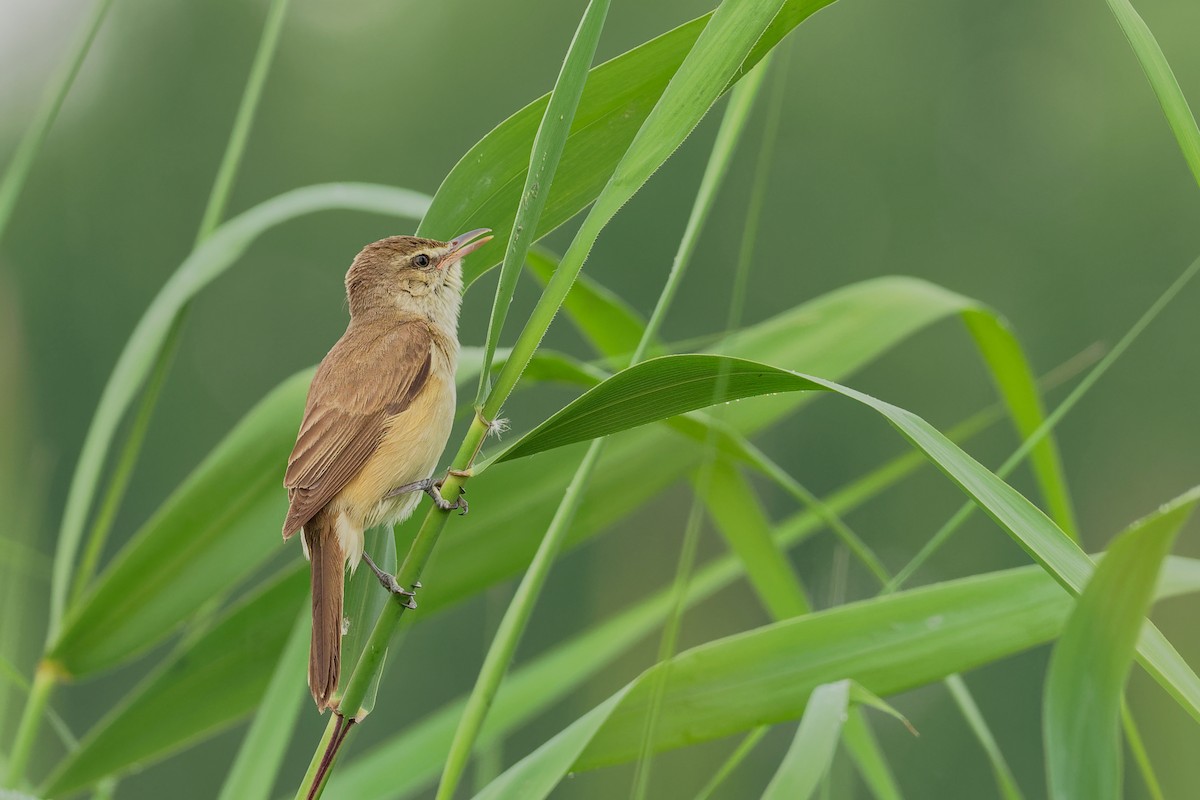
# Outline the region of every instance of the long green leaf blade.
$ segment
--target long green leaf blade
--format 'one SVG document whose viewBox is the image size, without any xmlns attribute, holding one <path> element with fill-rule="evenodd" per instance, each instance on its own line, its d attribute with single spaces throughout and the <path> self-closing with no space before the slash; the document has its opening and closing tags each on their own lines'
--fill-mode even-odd
<svg viewBox="0 0 1200 800">
<path fill-rule="evenodd" d="M 1121 796 L 1122 774 L 1118 724 L 1123 691 L 1145 615 L 1152 600 L 1159 571 L 1178 532 L 1200 501 L 1200 486 L 1157 513 L 1133 526 L 1114 541 L 1081 595 L 1051 658 L 1044 699 L 1044 726 L 1048 783 L 1051 797 L 1067 800 L 1114 800 Z"/>
<path fill-rule="evenodd" d="M 51 624 L 47 634 L 48 649 L 53 649 L 58 640 L 71 581 L 71 572 L 81 541 L 85 519 L 95 495 L 98 478 L 118 426 L 150 372 L 179 312 L 195 294 L 226 270 L 264 231 L 299 216 L 324 210 L 347 209 L 417 218 L 427 209 L 427 197 L 407 190 L 368 184 L 326 184 L 306 187 L 279 195 L 224 223 L 187 257 L 151 303 L 131 335 L 107 381 L 87 432 L 72 478 L 64 510 L 54 562 L 51 602 Z"/>
<path fill-rule="evenodd" d="M 841 730 L 849 709 L 851 680 L 843 680 L 815 687 L 809 699 L 795 736 L 783 760 L 762 796 L 763 800 L 809 800 L 832 763 Z"/>
<path fill-rule="evenodd" d="M 486 337 L 484 359 L 476 405 L 481 405 L 488 391 L 490 369 L 521 269 L 538 226 L 584 87 L 609 7 L 609 0 L 590 0 L 571 43 L 534 139 L 524 185 L 505 251 Z"/>
<path fill-rule="evenodd" d="M 304 676 L 311 630 L 311 614 L 306 608 L 299 614 L 276 665 L 253 721 L 247 731 L 217 800 L 268 800 L 274 782 L 306 695 L 300 676 Z"/>
<path fill-rule="evenodd" d="M 1029 567 L 981 576 L 976 576 L 846 605 L 746 632 L 686 651 L 672 659 L 655 745 L 661 751 L 799 717 L 813 688 L 848 676 L 881 697 L 907 690 L 1038 645 L 1057 636 L 1073 608 L 1073 599 L 1039 568 Z M 482 798 L 540 798 L 568 772 L 621 763 L 639 757 L 638 737 L 650 698 L 654 672 L 669 666 L 657 665 L 565 731 L 570 747 L 557 736 L 514 766 L 478 796 Z M 1157 589 L 1159 597 L 1200 588 L 1200 562 L 1172 557 Z M 537 786 L 539 793 L 517 793 Z"/>
<path fill-rule="evenodd" d="M 79 748 L 58 765 L 48 780 L 42 793 L 52 796 L 67 794 L 142 762 L 158 759 L 178 750 L 203 735 L 221 729 L 257 705 L 266 690 L 309 586 L 305 570 L 296 569 L 231 609 L 218 623 L 195 641 L 186 641 L 123 702 L 117 705 L 82 738 Z"/>
</svg>

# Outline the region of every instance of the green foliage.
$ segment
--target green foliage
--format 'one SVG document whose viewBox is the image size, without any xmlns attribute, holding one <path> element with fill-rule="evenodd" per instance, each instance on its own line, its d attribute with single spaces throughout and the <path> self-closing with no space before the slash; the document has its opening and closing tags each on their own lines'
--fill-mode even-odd
<svg viewBox="0 0 1200 800">
<path fill-rule="evenodd" d="M 546 798 L 571 772 L 629 763 L 660 751 L 746 734 L 700 794 L 707 797 L 733 773 L 771 726 L 801 720 L 791 745 L 763 797 L 812 797 L 842 743 L 874 797 L 902 795 L 860 706 L 896 713 L 879 698 L 944 681 L 986 753 L 1004 798 L 1022 796 L 996 738 L 958 673 L 1055 641 L 1043 705 L 1048 779 L 1053 797 L 1116 798 L 1121 790 L 1119 715 L 1153 794 L 1150 753 L 1122 702 L 1129 666 L 1135 658 L 1183 709 L 1200 721 L 1200 678 L 1145 615 L 1154 599 L 1200 591 L 1200 560 L 1170 557 L 1170 545 L 1200 498 L 1195 489 L 1129 529 L 1096 566 L 1081 547 L 1075 505 L 1052 430 L 1200 268 L 1195 261 L 1071 395 L 1048 416 L 1023 348 L 1002 318 L 984 304 L 925 281 L 892 276 L 851 284 L 715 339 L 705 354 L 662 343 L 658 331 L 707 223 L 775 46 L 831 0 L 735 0 L 589 70 L 608 10 L 607 0 L 589 2 L 552 93 L 524 107 L 483 137 L 447 175 L 435 197 L 373 184 L 317 184 L 278 195 L 221 224 L 289 3 L 274 0 L 194 247 L 144 312 L 107 379 L 70 480 L 51 572 L 47 644 L 32 682 L 0 653 L 0 673 L 28 698 L 5 768 L 13 787 L 33 786 L 29 766 L 43 716 L 59 728 L 67 748 L 38 792 L 50 799 L 93 788 L 100 797 L 124 776 L 254 716 L 221 791 L 222 799 L 269 797 L 304 705 L 300 680 L 308 632 L 305 565 L 278 566 L 278 528 L 287 501 L 279 482 L 313 371 L 300 371 L 272 390 L 222 439 L 93 578 L 149 424 L 188 305 L 265 233 L 310 212 L 339 209 L 421 219 L 417 233 L 445 238 L 475 226 L 494 228 L 497 240 L 467 266 L 467 288 L 504 257 L 484 346 L 464 349 L 458 382 L 480 379 L 474 418 L 453 464 L 470 472 L 474 515 L 453 521 L 436 510 L 401 531 L 369 531 L 367 548 L 405 583 L 421 577 L 438 590 L 422 598 L 418 625 L 445 625 L 438 613 L 524 572 L 469 697 L 457 697 L 327 774 L 329 796 L 367 800 L 414 796 L 443 773 L 438 797 L 450 799 L 472 757 L 500 746 L 534 717 L 587 687 L 662 625 L 671 644 L 639 675 L 521 759 L 505 751 L 510 766 L 478 792 L 478 798 Z M 729 551 L 694 570 L 688 557 L 674 585 L 592 621 L 540 654 L 509 667 L 558 554 L 629 518 L 701 467 L 686 547 L 694 547 L 703 504 Z M 995 473 L 916 413 L 844 385 L 845 379 L 936 322 L 961 319 L 1023 443 Z M 734 88 L 669 277 L 648 324 L 625 298 L 581 272 L 600 234 L 730 89 Z M 821 500 L 750 440 L 805 408 L 818 393 L 851 399 L 895 427 L 912 451 Z M 937 468 L 970 500 L 896 577 L 840 516 L 878 497 L 924 463 Z M 375 706 L 386 654 L 399 661 L 401 612 L 362 569 L 348 581 L 342 709 L 362 722 Z M 1036 564 L 896 591 L 974 508 L 982 509 Z M 885 587 L 881 595 L 817 610 L 790 562 L 789 547 L 828 526 Z M 1200 133 L 1165 56 L 1128 0 L 1107 0 L 1157 96 L 1189 166 L 1200 181 Z M 128 666 L 162 647 L 148 674 L 76 743 L 50 704 L 54 685 Z M 107 10 L 99 0 L 0 184 L 0 235 L 36 154 Z M 744 576 L 770 618 L 676 653 L 672 640 L 683 613 Z M 544 287 L 511 348 L 499 344 L 523 263 Z M 593 363 L 540 345 L 561 308 L 601 359 Z M 551 383 L 584 389 L 537 425 L 518 392 Z M 776 522 L 755 483 L 764 478 L 806 509 Z M 579 213 L 582 220 L 561 260 L 534 242 Z M 501 410 L 524 432 L 474 459 Z M 1045 510 L 1004 480 L 1027 457 Z M 6 535 L 0 542 L 0 564 L 34 565 L 37 559 Z M 311 768 L 299 795 L 323 791 Z M 467 478 L 456 473 L 444 486 L 452 498 Z M 127 438 L 112 458 L 123 422 Z"/>
<path fill-rule="evenodd" d="M 1162 564 L 1178 532 L 1200 502 L 1200 489 L 1193 490 L 1137 524 L 1116 539 L 1085 588 L 1054 652 L 1047 677 L 1044 722 L 1050 795 L 1056 798 L 1099 800 L 1119 797 L 1122 784 L 1121 757 L 1118 722 L 1124 686 Z"/>
</svg>

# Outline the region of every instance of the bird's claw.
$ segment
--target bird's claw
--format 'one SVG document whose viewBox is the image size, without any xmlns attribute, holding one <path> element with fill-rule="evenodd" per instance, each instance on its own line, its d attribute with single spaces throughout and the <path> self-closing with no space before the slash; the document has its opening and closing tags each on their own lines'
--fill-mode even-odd
<svg viewBox="0 0 1200 800">
<path fill-rule="evenodd" d="M 446 500 L 441 494 L 440 489 L 443 482 L 440 481 L 431 485 L 427 491 L 437 508 L 443 511 L 451 511 L 457 509 L 460 511 L 460 515 L 466 515 L 469 510 L 469 505 L 465 497 L 461 496 L 461 488 L 460 495 L 453 502 Z"/>
</svg>

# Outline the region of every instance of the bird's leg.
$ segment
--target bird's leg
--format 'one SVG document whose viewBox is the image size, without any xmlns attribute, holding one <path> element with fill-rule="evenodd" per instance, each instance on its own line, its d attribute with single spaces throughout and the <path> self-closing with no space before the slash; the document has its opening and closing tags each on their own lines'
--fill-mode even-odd
<svg viewBox="0 0 1200 800">
<path fill-rule="evenodd" d="M 409 609 L 416 609 L 417 605 L 413 599 L 415 595 L 415 590 L 421 588 L 420 582 L 414 583 L 413 591 L 404 590 L 399 584 L 394 576 L 380 569 L 369 555 L 364 552 L 362 558 L 373 572 L 383 587 L 392 594 L 401 598 L 401 605 Z"/>
<path fill-rule="evenodd" d="M 384 499 L 388 499 L 406 493 L 419 491 L 428 493 L 435 483 L 435 479 L 431 477 L 403 485 L 390 490 L 386 495 Z"/>
</svg>

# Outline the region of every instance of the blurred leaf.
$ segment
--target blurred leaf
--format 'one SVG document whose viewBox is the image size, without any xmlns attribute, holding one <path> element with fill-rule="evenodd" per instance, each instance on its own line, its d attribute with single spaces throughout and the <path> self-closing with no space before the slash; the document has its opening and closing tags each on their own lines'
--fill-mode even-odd
<svg viewBox="0 0 1200 800">
<path fill-rule="evenodd" d="M 1072 597 L 1039 568 L 1029 567 L 967 578 L 862 601 L 767 626 L 702 645 L 654 667 L 518 763 L 479 794 L 479 798 L 543 798 L 567 772 L 627 762 L 639 755 L 639 738 L 657 670 L 669 670 L 654 748 L 661 750 L 692 744 L 799 717 L 813 688 L 848 675 L 877 696 L 898 693 L 1004 657 L 1053 639 L 1061 630 L 1073 606 Z M 1157 596 L 1200 590 L 1200 561 L 1170 558 Z"/>
<path fill-rule="evenodd" d="M 198 292 L 232 265 L 261 233 L 296 217 L 322 210 L 347 209 L 418 218 L 424 211 L 429 199 L 417 192 L 369 184 L 324 184 L 295 189 L 264 202 L 221 225 L 187 257 L 156 296 L 133 331 L 107 381 L 90 424 L 72 478 L 64 509 L 53 569 L 50 627 L 47 638 L 50 650 L 57 650 L 73 568 L 84 526 L 115 431 L 150 372 L 180 310 Z"/>
<path fill-rule="evenodd" d="M 50 656 L 72 675 L 81 676 L 114 666 L 159 642 L 206 601 L 227 592 L 282 546 L 279 530 L 288 504 L 281 477 L 301 416 L 311 369 L 290 378 L 263 399 L 195 470 L 125 546 L 69 616 Z"/>
<path fill-rule="evenodd" d="M 484 374 L 481 378 L 476 405 L 482 404 L 489 390 L 488 375 L 520 273 L 536 231 L 584 88 L 609 7 L 609 0 L 589 0 L 566 55 L 533 140 L 522 190 L 504 252 L 504 259 L 497 285 L 485 343 Z"/>
<path fill-rule="evenodd" d="M 963 312 L 963 319 L 975 342 L 994 382 L 1008 409 L 1018 433 L 1023 440 L 1029 438 L 1045 421 L 1045 412 L 1035 377 L 1015 336 L 995 313 L 985 309 L 971 309 Z M 1064 532 L 1073 539 L 1078 539 L 1077 524 L 1057 445 L 1053 436 L 1046 436 L 1030 452 L 1029 461 L 1046 504 L 1047 513 Z"/>
<path fill-rule="evenodd" d="M 835 755 L 843 724 L 850 708 L 850 680 L 842 680 L 818 686 L 812 691 L 794 738 L 779 767 L 762 795 L 762 800 L 808 800 L 831 765 Z"/>
<path fill-rule="evenodd" d="M 961 713 L 984 750 L 991 766 L 998 790 L 1004 800 L 1022 800 L 1022 795 L 1009 766 L 992 733 L 961 676 L 956 674 L 947 677 L 945 683 Z"/>
<path fill-rule="evenodd" d="M 1122 28 L 1154 91 L 1186 161 L 1196 181 L 1200 184 L 1200 130 L 1171 68 L 1151 31 L 1128 0 L 1108 0 L 1108 5 Z"/>
<path fill-rule="evenodd" d="M 617 295 L 582 273 L 572 286 L 562 307 L 571 321 L 600 354 L 623 366 L 628 363 L 628 356 L 636 350 L 646 324 L 636 311 Z M 544 287 L 557 268 L 558 259 L 543 248 L 531 248 L 527 258 L 527 267 Z"/>
<path fill-rule="evenodd" d="M 213 627 L 193 641 L 183 641 L 174 653 L 82 738 L 79 748 L 60 763 L 47 781 L 43 794 L 59 797 L 88 786 L 102 778 L 128 770 L 133 765 L 162 758 L 226 726 L 258 704 L 269 685 L 277 663 L 308 589 L 307 569 L 296 568 L 229 610 Z"/>
<path fill-rule="evenodd" d="M 596 200 L 672 78 L 706 26 L 711 14 L 691 21 L 591 70 L 534 238 L 553 230 Z M 500 253 L 505 251 L 529 165 L 527 157 L 550 95 L 545 95 L 502 122 L 464 155 L 442 183 L 419 229 L 421 235 L 448 237 L 475 227 L 490 227 L 497 231 L 495 246 L 483 252 Z M 732 79 L 739 79 L 797 25 L 833 0 L 788 0 L 757 40 Z M 479 256 L 465 266 L 467 287 L 498 261 Z"/>
<path fill-rule="evenodd" d="M 1046 681 L 1044 705 L 1044 728 L 1048 782 L 1051 796 L 1065 800 L 1102 800 L 1120 797 L 1122 784 L 1121 751 L 1118 724 L 1122 695 L 1140 631 L 1152 599 L 1160 568 L 1177 534 L 1200 501 L 1200 486 L 1150 516 L 1136 523 L 1114 541 L 1084 589 L 1052 655 Z"/>
<path fill-rule="evenodd" d="M 247 731 L 217 800 L 267 800 L 284 757 L 301 708 L 308 696 L 303 678 L 307 673 L 308 644 L 311 632 L 311 612 L 305 607 L 297 617 L 259 705 L 259 709 Z"/>
<path fill-rule="evenodd" d="M 842 732 L 842 740 L 861 777 L 877 800 L 902 800 L 902 795 L 892 772 L 861 708 L 851 707 Z"/>
<path fill-rule="evenodd" d="M 703 498 L 717 528 L 744 566 L 749 580 L 773 619 L 781 620 L 807 613 L 811 610 L 809 603 L 784 551 L 772 536 L 772 526 L 754 490 L 736 468 L 723 459 L 716 459 L 712 465 L 712 473 Z"/>
<path fill-rule="evenodd" d="M 376 619 L 386 603 L 392 601 L 392 596 L 381 587 L 374 573 L 364 564 L 360 564 L 360 568 L 347 578 L 346 591 L 344 602 L 344 618 L 350 623 L 342 641 L 342 675 L 352 674 L 365 647 Z M 381 526 L 367 531 L 364 540 L 364 551 L 373 558 L 382 570 L 394 575 L 396 571 L 397 559 L 395 539 L 389 526 Z M 374 707 L 379 685 L 378 677 L 368 690 L 361 707 L 368 714 Z M 338 697 L 344 686 L 340 686 Z"/>
</svg>

